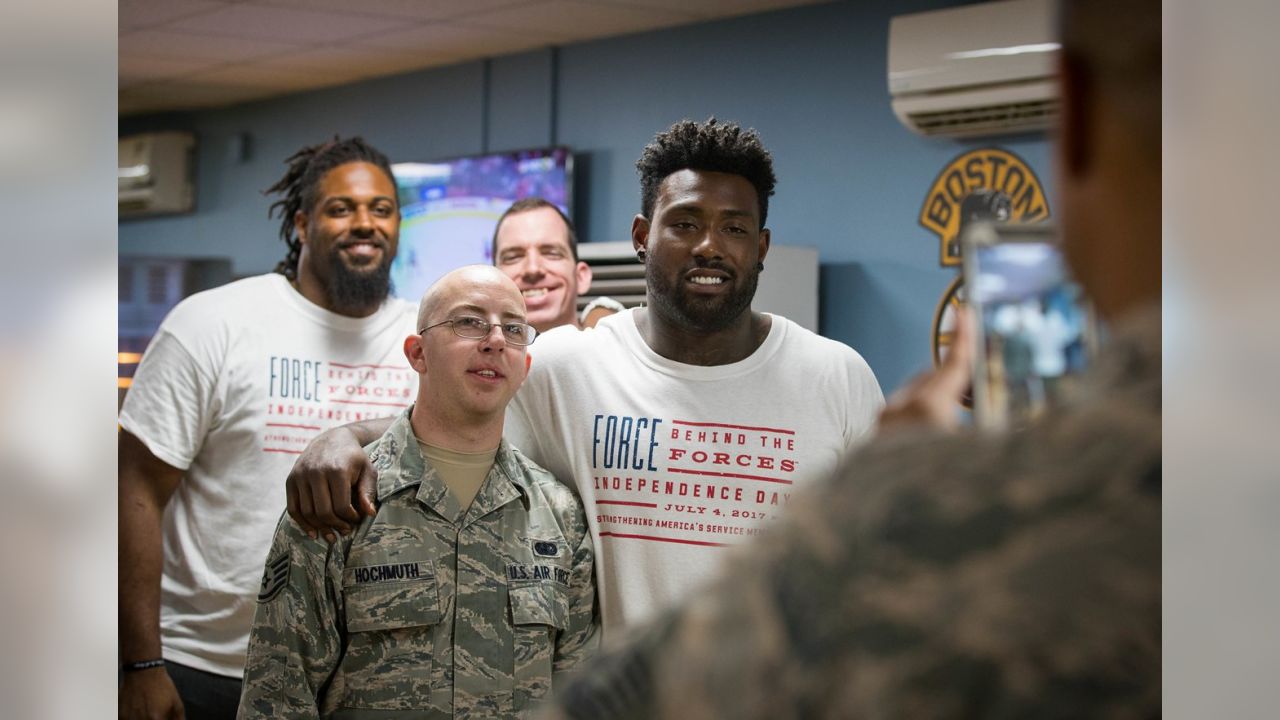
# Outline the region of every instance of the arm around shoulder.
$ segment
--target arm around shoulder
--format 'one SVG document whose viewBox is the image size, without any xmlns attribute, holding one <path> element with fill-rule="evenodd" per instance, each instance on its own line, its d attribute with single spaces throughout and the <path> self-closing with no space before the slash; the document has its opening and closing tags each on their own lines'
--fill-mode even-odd
<svg viewBox="0 0 1280 720">
<path fill-rule="evenodd" d="M 372 517 L 376 512 L 376 473 L 362 447 L 379 438 L 391 425 L 393 418 L 387 417 L 362 421 L 333 428 L 320 434 L 310 442 L 299 457 L 286 480 L 287 512 L 312 539 L 324 535 L 331 543 L 334 539 L 333 530 L 346 536 L 363 515 Z M 357 497 L 353 506 L 353 494 Z"/>
</svg>

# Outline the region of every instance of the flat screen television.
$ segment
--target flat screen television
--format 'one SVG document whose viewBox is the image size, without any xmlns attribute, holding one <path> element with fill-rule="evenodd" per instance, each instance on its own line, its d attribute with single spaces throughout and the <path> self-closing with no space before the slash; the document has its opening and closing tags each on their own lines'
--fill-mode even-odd
<svg viewBox="0 0 1280 720">
<path fill-rule="evenodd" d="M 492 263 L 491 241 L 498 218 L 514 201 L 536 195 L 552 202 L 571 218 L 572 178 L 572 152 L 565 146 L 480 155 L 427 163 L 395 163 L 392 168 L 397 184 L 402 216 L 398 253 L 390 269 L 395 295 L 416 303 L 431 284 L 448 271 L 467 264 Z"/>
</svg>

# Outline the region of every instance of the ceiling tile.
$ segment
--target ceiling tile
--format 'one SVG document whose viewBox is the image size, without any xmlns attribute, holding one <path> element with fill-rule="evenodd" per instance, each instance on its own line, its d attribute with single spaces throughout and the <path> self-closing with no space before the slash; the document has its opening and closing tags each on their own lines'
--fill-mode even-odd
<svg viewBox="0 0 1280 720">
<path fill-rule="evenodd" d="M 129 93 L 132 91 L 122 91 L 118 96 L 118 113 L 122 116 L 150 112 L 167 111 L 177 109 L 173 102 L 163 96 L 140 96 Z"/>
<path fill-rule="evenodd" d="M 682 24 L 703 18 L 684 12 L 598 3 L 552 0 L 548 2 L 470 15 L 456 22 L 467 26 L 484 27 L 525 32 L 531 31 L 557 35 L 565 39 L 571 39 L 603 37 L 647 30 L 659 27 Z"/>
<path fill-rule="evenodd" d="M 467 0 L 463 2 L 456 0 L 360 0 L 358 5 L 349 0 L 253 0 L 252 4 L 298 8 L 322 11 L 350 12 L 357 6 L 360 14 L 424 20 L 441 20 L 496 8 L 530 3 L 537 0 Z"/>
<path fill-rule="evenodd" d="M 330 74 L 293 69 L 263 67 L 257 64 L 252 65 L 243 64 L 222 66 L 211 70 L 199 72 L 182 79 L 196 86 L 204 84 L 252 88 L 269 88 L 293 91 L 341 83 L 351 79 L 339 77 Z"/>
<path fill-rule="evenodd" d="M 557 43 L 563 38 L 552 34 L 533 32 L 520 33 L 515 31 L 459 25 L 452 23 L 433 23 L 393 33 L 382 33 L 362 38 L 352 43 L 358 46 L 388 48 L 442 55 L 454 56 L 460 59 L 491 55 L 499 55 Z"/>
<path fill-rule="evenodd" d="M 181 20 L 169 25 L 173 29 L 198 34 L 249 38 L 290 43 L 311 43 L 344 41 L 369 34 L 403 27 L 405 21 L 386 17 L 372 17 L 355 12 L 337 13 L 255 5 L 237 4 L 218 11 Z"/>
<path fill-rule="evenodd" d="M 822 0 L 119 0 L 119 97 L 121 113 L 223 106 L 307 89 L 541 47 L 826 1 Z"/>
<path fill-rule="evenodd" d="M 122 107 L 138 107 L 142 110 L 151 111 L 162 109 L 191 109 L 205 107 L 217 107 L 264 98 L 280 93 L 272 88 L 200 84 L 184 82 L 155 83 L 119 91 L 118 100 Z"/>
<path fill-rule="evenodd" d="M 159 58 L 136 55 L 123 55 L 118 58 L 118 68 L 119 86 L 124 87 L 142 82 L 179 77 L 210 68 L 218 63 L 217 61 L 188 59 Z"/>
<path fill-rule="evenodd" d="M 240 62 L 266 56 L 276 55 L 297 50 L 299 46 L 292 44 L 251 39 L 208 36 L 166 31 L 144 30 L 122 36 L 119 40 L 119 52 L 123 55 L 130 54 L 177 59 L 215 60 L 225 62 Z"/>
<path fill-rule="evenodd" d="M 118 27 L 120 33 L 135 29 L 160 25 L 191 16 L 210 12 L 227 7 L 229 3 L 225 0 L 118 0 Z"/>
<path fill-rule="evenodd" d="M 602 5 L 625 5 L 635 7 L 666 9 L 701 16 L 705 18 L 727 17 L 830 1 L 828 0 L 579 0 Z"/>
<path fill-rule="evenodd" d="M 332 73 L 346 77 L 357 78 L 375 77 L 399 73 L 444 64 L 450 61 L 450 56 L 406 52 L 380 48 L 345 46 L 302 51 L 260 61 L 256 64 L 262 67 L 319 73 Z"/>
</svg>

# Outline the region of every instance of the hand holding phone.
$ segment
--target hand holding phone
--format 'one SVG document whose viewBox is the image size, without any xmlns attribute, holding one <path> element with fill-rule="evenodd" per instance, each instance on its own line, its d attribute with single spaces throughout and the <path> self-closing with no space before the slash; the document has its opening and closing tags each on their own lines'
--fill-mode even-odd
<svg viewBox="0 0 1280 720">
<path fill-rule="evenodd" d="M 961 424 L 961 400 L 970 388 L 973 370 L 973 349 L 976 345 L 976 322 L 968 308 L 960 308 L 955 317 L 954 339 L 947 354 L 937 368 L 920 374 L 893 393 L 879 415 L 877 432 L 923 426 L 941 430 L 956 430 Z"/>
<path fill-rule="evenodd" d="M 1070 279 L 1054 227 L 1045 223 L 1031 225 L 982 222 L 969 226 L 962 238 L 966 295 L 980 323 L 974 351 L 974 408 L 976 424 L 986 429 L 1020 428 L 1063 402 L 1071 393 L 1095 348 L 1095 321 L 1079 287 Z"/>
</svg>

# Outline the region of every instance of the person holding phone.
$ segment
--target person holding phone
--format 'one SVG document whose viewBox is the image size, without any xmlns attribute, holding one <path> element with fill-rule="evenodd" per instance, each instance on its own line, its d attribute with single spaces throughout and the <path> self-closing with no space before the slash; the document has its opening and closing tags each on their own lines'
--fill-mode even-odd
<svg viewBox="0 0 1280 720">
<path fill-rule="evenodd" d="M 594 661 L 592 670 L 558 694 L 551 718 L 1038 717 L 1159 717 L 1161 713 L 1161 12 L 1157 0 L 1067 0 L 1061 5 L 1061 126 L 1055 141 L 1059 216 L 1068 261 L 1112 333 L 1074 402 L 1044 415 L 1022 431 L 994 433 L 955 428 L 955 404 L 971 377 L 971 353 L 953 351 L 942 368 L 910 385 L 882 414 L 882 435 L 853 455 L 844 468 L 793 501 L 784 521 L 739 550 L 713 585 L 651 623 L 627 644 Z M 957 349 L 973 341 L 973 328 L 965 324 Z"/>
</svg>

